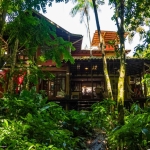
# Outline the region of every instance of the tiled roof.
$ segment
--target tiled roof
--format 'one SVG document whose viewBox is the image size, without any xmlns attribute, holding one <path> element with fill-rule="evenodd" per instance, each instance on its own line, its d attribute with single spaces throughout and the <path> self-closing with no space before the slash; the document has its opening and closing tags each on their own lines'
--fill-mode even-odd
<svg viewBox="0 0 150 150">
<path fill-rule="evenodd" d="M 114 44 L 119 44 L 120 42 L 119 41 L 119 37 L 117 32 L 115 31 L 106 31 L 102 30 L 101 33 L 102 38 L 104 39 L 105 45 L 110 45 L 109 42 L 111 41 L 115 41 L 116 43 Z M 99 46 L 99 40 L 98 31 L 96 30 L 93 36 L 92 42 L 92 46 Z M 129 34 L 127 33 L 125 33 L 124 37 L 127 38 L 125 37 Z"/>
</svg>

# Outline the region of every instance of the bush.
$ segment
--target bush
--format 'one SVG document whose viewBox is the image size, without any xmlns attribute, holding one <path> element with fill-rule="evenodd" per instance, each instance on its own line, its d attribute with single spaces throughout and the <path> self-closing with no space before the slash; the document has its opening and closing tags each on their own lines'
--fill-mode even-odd
<svg viewBox="0 0 150 150">
<path fill-rule="evenodd" d="M 150 108 L 141 109 L 137 104 L 133 104 L 131 108 L 131 112 L 128 112 L 126 116 L 125 117 L 125 124 L 122 126 L 116 126 L 110 133 L 108 137 L 109 137 L 109 141 L 110 149 L 114 150 L 115 149 L 119 146 L 123 148 L 135 150 L 148 149 L 150 146 Z"/>
<path fill-rule="evenodd" d="M 90 114 L 90 121 L 92 124 L 93 128 L 98 128 L 102 129 L 106 131 L 111 131 L 111 129 L 115 126 L 117 122 L 116 118 L 117 112 L 116 110 L 112 111 L 111 112 L 112 107 L 114 107 L 116 103 L 114 102 L 116 101 L 108 100 L 104 100 L 104 101 L 97 103 L 93 104 L 92 106 L 92 110 Z"/>
<path fill-rule="evenodd" d="M 29 91 L 23 90 L 18 97 L 11 96 L 7 95 L 1 99 L 1 111 L 0 130 L 1 134 L 0 139 L 0 146 L 5 146 L 9 149 L 16 149 L 20 150 L 31 149 L 51 149 L 65 149 L 76 149 L 79 138 L 74 138 L 72 131 L 62 128 L 63 124 L 67 119 L 66 112 L 62 108 L 62 107 L 57 104 L 53 102 L 47 103 L 47 99 L 43 98 L 41 94 L 36 93 L 34 88 Z"/>
</svg>

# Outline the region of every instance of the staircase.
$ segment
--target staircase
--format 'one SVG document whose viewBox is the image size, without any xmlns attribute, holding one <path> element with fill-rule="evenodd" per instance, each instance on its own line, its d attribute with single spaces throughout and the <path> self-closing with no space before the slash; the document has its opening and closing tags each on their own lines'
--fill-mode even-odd
<svg viewBox="0 0 150 150">
<path fill-rule="evenodd" d="M 81 110 L 91 110 L 91 106 L 95 103 L 100 101 L 97 100 L 82 100 L 78 101 L 78 108 L 79 112 Z"/>
</svg>

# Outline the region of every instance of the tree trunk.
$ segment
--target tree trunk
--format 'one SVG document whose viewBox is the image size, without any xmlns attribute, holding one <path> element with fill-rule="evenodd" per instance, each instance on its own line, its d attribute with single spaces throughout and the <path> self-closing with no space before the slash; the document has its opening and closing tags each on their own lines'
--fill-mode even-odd
<svg viewBox="0 0 150 150">
<path fill-rule="evenodd" d="M 107 62 L 104 50 L 104 47 L 102 39 L 100 32 L 100 28 L 98 16 L 96 7 L 95 2 L 95 0 L 92 0 L 93 2 L 94 11 L 96 22 L 98 33 L 100 45 L 100 48 L 102 53 L 103 65 L 104 75 L 107 87 L 107 94 L 108 98 L 113 100 L 113 96 L 112 91 L 110 80 L 107 67 Z"/>
<path fill-rule="evenodd" d="M 125 76 L 126 67 L 125 64 L 125 58 L 123 57 L 121 57 L 120 62 L 120 74 L 118 82 L 118 94 L 117 98 L 118 112 L 118 120 L 119 124 L 122 124 L 123 126 L 124 122 L 124 108 L 123 110 L 124 104 L 124 93 L 125 95 L 124 90 Z"/>
<path fill-rule="evenodd" d="M 9 82 L 8 87 L 8 91 L 11 93 L 13 93 L 14 83 L 13 73 L 14 73 L 16 63 L 16 59 L 18 48 L 19 41 L 20 40 L 16 39 L 13 52 L 12 57 L 12 63 L 11 63 L 10 76 L 9 80 L 8 84 Z"/>
<path fill-rule="evenodd" d="M 0 34 L 3 35 L 3 30 L 6 18 L 6 14 L 7 14 L 6 10 L 1 9 L 0 12 Z M 2 3 L 1 0 L 0 3 Z M 7 7 L 6 6 L 6 8 L 7 8 Z"/>
<path fill-rule="evenodd" d="M 118 123 L 122 125 L 124 124 L 124 97 L 125 99 L 124 94 L 124 87 L 126 71 L 126 62 L 125 49 L 124 40 L 125 42 L 124 33 L 125 33 L 124 28 L 124 0 L 120 0 L 118 6 L 119 4 L 119 8 L 117 7 L 117 3 L 115 3 L 115 6 L 118 13 L 120 13 L 119 18 L 120 16 L 120 24 L 117 17 L 116 18 L 116 22 L 118 30 L 120 42 L 120 58 L 121 56 L 120 61 L 120 73 L 118 83 L 118 94 L 117 98 L 118 112 Z"/>
<path fill-rule="evenodd" d="M 87 24 L 88 32 L 89 36 L 90 48 L 92 44 L 91 38 L 89 25 L 89 20 L 87 15 L 86 14 Z"/>
<path fill-rule="evenodd" d="M 104 47 L 102 43 L 101 45 L 102 57 L 103 63 L 103 67 L 105 80 L 107 88 L 107 96 L 108 98 L 113 100 L 113 96 L 112 91 L 110 80 L 107 67 L 107 61 L 105 56 Z"/>
<path fill-rule="evenodd" d="M 28 65 L 26 77 L 26 81 L 25 88 L 27 90 L 29 90 L 30 83 L 29 79 L 30 73 L 29 63 Z"/>
<path fill-rule="evenodd" d="M 92 49 L 91 51 L 92 42 L 90 33 L 89 20 L 88 15 L 86 15 L 87 23 L 87 27 L 89 39 L 90 45 L 90 56 L 92 56 Z"/>
<path fill-rule="evenodd" d="M 124 88 L 125 74 L 125 61 L 122 57 L 120 60 L 120 74 L 118 82 L 118 99 L 117 97 L 118 104 L 124 105 Z"/>
<path fill-rule="evenodd" d="M 6 18 L 6 10 L 5 10 L 1 8 L 0 9 L 0 37 L 1 35 L 0 44 L 0 70 L 2 67 L 4 62 L 3 49 L 3 39 L 2 41 L 3 37 L 3 31 Z M 0 0 L 0 4 L 2 5 L 3 1 L 4 0 Z M 5 7 L 7 8 L 6 5 Z"/>
</svg>

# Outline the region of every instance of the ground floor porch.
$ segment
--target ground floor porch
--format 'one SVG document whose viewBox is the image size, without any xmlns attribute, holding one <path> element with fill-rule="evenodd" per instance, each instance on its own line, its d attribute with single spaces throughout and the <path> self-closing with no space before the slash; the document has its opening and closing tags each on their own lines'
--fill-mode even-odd
<svg viewBox="0 0 150 150">
<path fill-rule="evenodd" d="M 102 59 L 98 59 L 90 58 L 92 59 L 75 59 L 75 64 L 65 64 L 65 66 L 60 68 L 52 67 L 46 66 L 48 67 L 43 68 L 43 72 L 50 72 L 54 74 L 56 78 L 52 79 L 48 78 L 39 80 L 38 91 L 43 90 L 45 91 L 49 101 L 55 101 L 61 105 L 66 109 L 74 109 L 78 110 L 83 109 L 89 109 L 92 104 L 96 102 L 102 101 L 103 99 L 107 98 L 107 88 L 103 71 L 103 64 Z M 141 107 L 144 107 L 148 93 L 148 89 L 145 83 L 141 82 L 145 74 L 149 68 L 150 60 L 138 59 L 127 59 L 126 69 L 125 86 L 124 88 L 125 92 L 125 107 L 130 108 L 131 103 L 138 101 Z M 115 59 L 107 59 L 107 63 L 108 63 L 107 67 L 110 79 L 114 100 L 117 100 L 118 88 L 118 83 L 120 63 L 119 59 Z"/>
<path fill-rule="evenodd" d="M 50 101 L 56 102 L 58 104 L 64 108 L 62 109 L 69 110 L 91 110 L 91 106 L 95 103 L 104 101 L 101 99 L 83 99 L 85 100 L 81 99 L 69 99 L 63 98 L 65 99 L 61 99 L 49 100 Z M 124 102 L 124 107 L 129 110 L 131 109 L 131 106 L 133 103 L 137 103 L 141 108 L 144 108 L 145 104 L 146 106 L 147 100 L 150 98 L 146 97 L 148 98 L 133 98 L 132 100 L 130 99 L 126 99 Z"/>
</svg>

